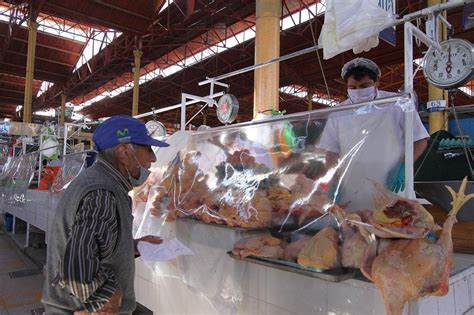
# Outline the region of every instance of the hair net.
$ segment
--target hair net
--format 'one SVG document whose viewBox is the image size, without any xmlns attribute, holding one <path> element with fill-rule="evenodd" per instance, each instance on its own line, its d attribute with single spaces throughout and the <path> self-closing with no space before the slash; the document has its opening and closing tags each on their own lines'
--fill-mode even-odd
<svg viewBox="0 0 474 315">
<path fill-rule="evenodd" d="M 356 67 L 362 67 L 370 70 L 374 72 L 377 76 L 378 77 L 380 77 L 381 73 L 380 69 L 376 63 L 369 59 L 365 58 L 355 58 L 344 65 L 341 71 L 341 75 L 342 79 L 345 79 L 345 77 L 350 70 Z"/>
</svg>

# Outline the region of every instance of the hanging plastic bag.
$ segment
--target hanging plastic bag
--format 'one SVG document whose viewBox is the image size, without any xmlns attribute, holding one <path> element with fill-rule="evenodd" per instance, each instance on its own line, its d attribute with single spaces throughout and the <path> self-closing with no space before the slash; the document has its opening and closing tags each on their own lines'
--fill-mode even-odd
<svg viewBox="0 0 474 315">
<path fill-rule="evenodd" d="M 338 54 L 346 51 L 352 49 L 355 54 L 370 50 L 372 48 L 377 46 L 379 42 L 378 36 L 381 31 L 391 25 L 395 19 L 395 16 L 381 8 L 376 0 L 328 0 L 325 15 L 325 21 L 318 41 L 323 47 L 323 51 L 324 59 L 330 59 Z"/>
</svg>

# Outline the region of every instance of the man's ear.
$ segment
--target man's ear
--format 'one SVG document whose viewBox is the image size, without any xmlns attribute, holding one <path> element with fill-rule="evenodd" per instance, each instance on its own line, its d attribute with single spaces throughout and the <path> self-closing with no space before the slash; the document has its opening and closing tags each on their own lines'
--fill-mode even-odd
<svg viewBox="0 0 474 315">
<path fill-rule="evenodd" d="M 121 162 L 123 164 L 128 165 L 129 157 L 129 153 L 125 145 L 121 144 L 115 148 L 115 151 L 117 160 Z"/>
</svg>

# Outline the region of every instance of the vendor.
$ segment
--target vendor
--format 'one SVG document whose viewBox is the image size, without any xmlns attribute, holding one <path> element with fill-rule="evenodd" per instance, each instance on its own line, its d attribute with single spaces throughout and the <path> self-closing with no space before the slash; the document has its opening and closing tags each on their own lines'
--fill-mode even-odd
<svg viewBox="0 0 474 315">
<path fill-rule="evenodd" d="M 392 191 L 397 192 L 404 189 L 404 112 L 403 103 L 395 102 L 389 106 L 375 106 L 371 105 L 337 112 L 330 114 L 317 147 L 326 151 L 326 166 L 329 171 L 337 165 L 339 166 L 331 183 L 334 198 L 341 204 L 347 204 L 349 209 L 357 210 L 373 208 L 372 202 L 373 192 L 373 181 L 385 184 Z M 345 64 L 342 69 L 341 76 L 347 87 L 348 99 L 339 104 L 339 106 L 370 101 L 376 99 L 396 96 L 396 93 L 378 90 L 381 72 L 377 64 L 367 58 L 356 58 Z M 414 144 L 414 162 L 420 157 L 427 146 L 428 133 L 422 124 L 419 116 L 415 113 L 413 122 Z"/>
<path fill-rule="evenodd" d="M 151 146 L 165 147 L 169 145 L 149 136 L 145 125 L 136 119 L 128 116 L 114 116 L 98 127 L 92 136 L 98 152 L 96 161 L 93 166 L 83 171 L 69 186 L 59 202 L 48 240 L 46 271 L 42 300 L 46 314 L 84 314 L 88 312 L 131 314 L 135 308 L 134 280 L 135 272 L 134 256 L 138 254 L 136 247 L 138 240 L 132 240 L 132 216 L 131 201 L 128 194 L 134 186 L 139 186 L 148 178 L 151 163 L 157 161 Z M 139 240 L 156 243 L 161 243 L 161 238 L 154 236 L 147 236 Z"/>
</svg>

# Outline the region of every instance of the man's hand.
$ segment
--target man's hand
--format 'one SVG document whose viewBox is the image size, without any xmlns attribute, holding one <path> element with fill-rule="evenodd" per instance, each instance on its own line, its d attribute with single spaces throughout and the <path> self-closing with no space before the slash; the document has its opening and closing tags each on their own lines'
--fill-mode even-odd
<svg viewBox="0 0 474 315">
<path fill-rule="evenodd" d="M 118 314 L 122 299 L 122 291 L 119 289 L 117 289 L 106 304 L 100 309 L 96 312 L 94 312 L 90 313 L 82 310 L 74 312 L 74 315 L 83 315 L 90 314 L 99 315 Z"/>
<path fill-rule="evenodd" d="M 159 244 L 163 242 L 162 238 L 157 236 L 152 235 L 148 235 L 139 239 L 135 239 L 135 255 L 136 257 L 140 256 L 140 254 L 137 248 L 138 242 L 142 241 L 154 244 Z"/>
<path fill-rule="evenodd" d="M 149 243 L 158 244 L 162 243 L 162 238 L 157 236 L 152 235 L 148 235 L 136 240 L 136 244 L 137 243 L 140 241 L 149 242 Z"/>
</svg>

